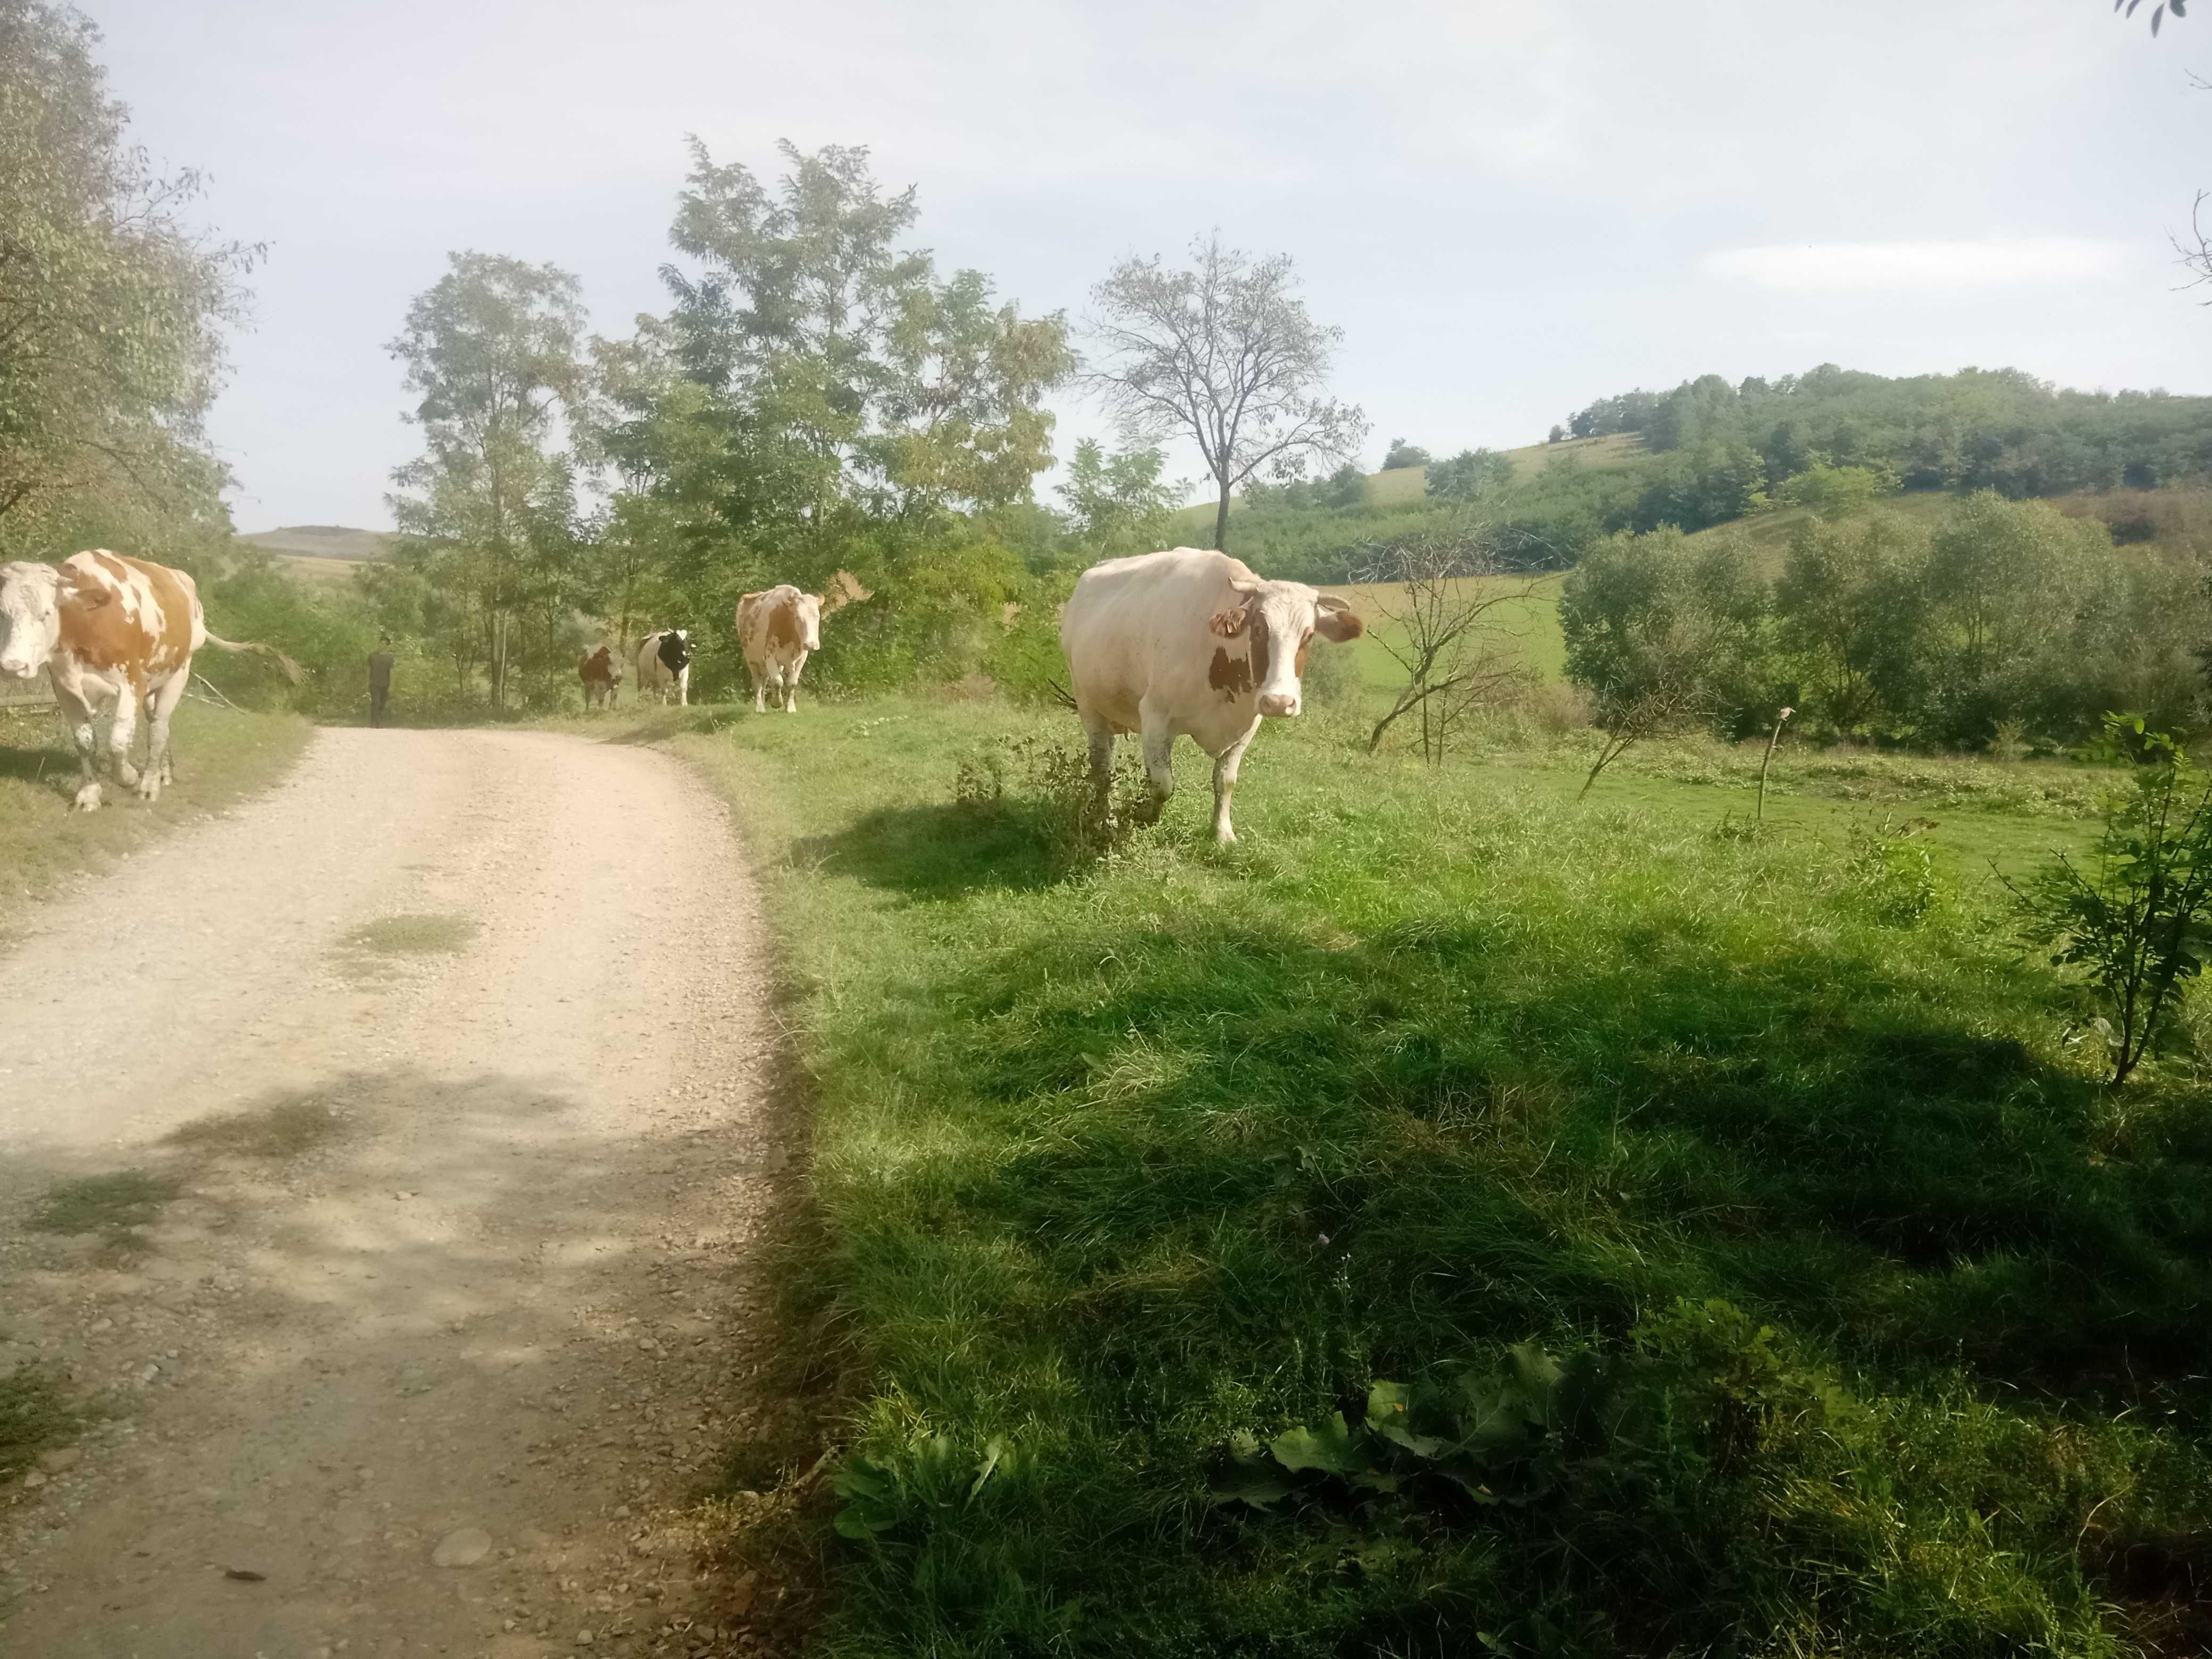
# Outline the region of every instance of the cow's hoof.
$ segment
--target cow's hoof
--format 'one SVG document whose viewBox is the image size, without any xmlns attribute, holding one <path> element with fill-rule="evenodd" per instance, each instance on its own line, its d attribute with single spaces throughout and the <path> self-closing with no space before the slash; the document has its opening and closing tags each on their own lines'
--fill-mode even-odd
<svg viewBox="0 0 2212 1659">
<path fill-rule="evenodd" d="M 97 783 L 82 786 L 75 796 L 73 804 L 76 809 L 88 812 L 98 810 L 102 803 L 101 787 Z"/>
<path fill-rule="evenodd" d="M 132 764 L 118 758 L 114 764 L 117 781 L 120 786 L 126 787 L 137 787 L 141 782 L 141 775 Z"/>
<path fill-rule="evenodd" d="M 150 773 L 141 776 L 136 787 L 136 792 L 143 802 L 151 804 L 158 799 L 161 787 L 161 781 Z"/>
</svg>

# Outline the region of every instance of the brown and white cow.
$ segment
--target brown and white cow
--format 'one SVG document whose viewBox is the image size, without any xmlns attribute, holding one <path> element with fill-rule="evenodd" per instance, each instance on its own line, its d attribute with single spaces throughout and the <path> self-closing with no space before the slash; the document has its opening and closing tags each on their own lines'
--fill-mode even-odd
<svg viewBox="0 0 2212 1659">
<path fill-rule="evenodd" d="M 587 709 L 597 708 L 603 703 L 609 708 L 616 707 L 617 691 L 622 678 L 622 665 L 608 645 L 602 644 L 580 659 L 580 674 Z"/>
<path fill-rule="evenodd" d="M 756 693 L 756 712 L 765 712 L 764 697 L 774 695 L 786 713 L 794 713 L 800 673 L 809 654 L 820 648 L 821 595 L 805 593 L 792 584 L 782 584 L 770 589 L 742 595 L 735 613 L 736 629 Z"/>
<path fill-rule="evenodd" d="M 94 769 L 94 715 L 102 703 L 114 702 L 108 746 L 117 781 L 151 802 L 173 775 L 169 736 L 172 715 L 189 684 L 192 654 L 206 645 L 268 656 L 295 684 L 301 678 L 298 665 L 272 647 L 227 641 L 209 633 L 194 581 L 185 572 L 94 549 L 73 555 L 58 567 L 28 562 L 0 564 L 0 675 L 27 679 L 44 668 L 79 753 L 82 775 L 75 805 L 89 811 L 101 805 L 101 788 Z M 136 720 L 142 708 L 148 719 L 147 760 L 143 772 L 130 759 Z"/>
<path fill-rule="evenodd" d="M 1109 784 L 1114 741 L 1120 732 L 1140 732 L 1155 817 L 1173 788 L 1171 752 L 1176 738 L 1188 734 L 1214 760 L 1215 836 L 1233 842 L 1230 802 L 1243 754 L 1264 716 L 1294 717 L 1300 713 L 1304 666 L 1314 635 L 1344 642 L 1363 632 L 1346 600 L 1301 583 L 1262 580 L 1241 562 L 1218 551 L 1178 549 L 1103 562 L 1084 572 L 1063 611 L 1060 632 L 1078 713 L 1089 737 L 1092 776 L 1102 799 Z"/>
</svg>

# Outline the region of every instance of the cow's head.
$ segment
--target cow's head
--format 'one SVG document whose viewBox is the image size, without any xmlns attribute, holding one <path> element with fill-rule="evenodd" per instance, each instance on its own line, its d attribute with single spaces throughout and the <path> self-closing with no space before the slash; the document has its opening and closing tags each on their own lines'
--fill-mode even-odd
<svg viewBox="0 0 2212 1659">
<path fill-rule="evenodd" d="M 822 595 L 802 593 L 795 602 L 794 608 L 797 611 L 801 648 L 810 653 L 820 650 L 820 623 L 823 599 Z"/>
<path fill-rule="evenodd" d="M 687 629 L 665 630 L 662 635 L 658 655 L 672 674 L 681 672 L 692 659 Z"/>
<path fill-rule="evenodd" d="M 76 581 L 73 574 L 40 562 L 21 562 L 0 564 L 0 678 L 30 678 L 46 666 L 60 638 L 62 605 L 70 603 L 90 611 L 113 599 L 112 589 Z"/>
<path fill-rule="evenodd" d="M 1237 577 L 1230 580 L 1235 602 L 1215 612 L 1209 620 L 1209 630 L 1221 640 L 1242 642 L 1245 653 L 1241 659 L 1231 656 L 1229 646 L 1217 647 L 1208 683 L 1231 697 L 1255 692 L 1260 714 L 1273 717 L 1296 717 L 1302 707 L 1302 680 L 1307 651 L 1315 635 L 1341 643 L 1360 635 L 1364 627 L 1346 600 L 1301 583 Z"/>
</svg>

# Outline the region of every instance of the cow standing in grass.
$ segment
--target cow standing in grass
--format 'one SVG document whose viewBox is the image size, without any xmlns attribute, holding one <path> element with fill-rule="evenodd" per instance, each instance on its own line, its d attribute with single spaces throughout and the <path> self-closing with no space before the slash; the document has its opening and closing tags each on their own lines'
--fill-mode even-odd
<svg viewBox="0 0 2212 1659">
<path fill-rule="evenodd" d="M 31 562 L 0 566 L 0 676 L 27 679 L 44 668 L 79 755 L 82 779 L 74 805 L 88 812 L 103 804 L 95 768 L 94 715 L 104 703 L 114 702 L 108 745 L 116 781 L 151 803 L 174 775 L 169 737 L 172 717 L 190 682 L 193 654 L 206 645 L 269 657 L 294 684 L 301 678 L 297 664 L 270 646 L 227 641 L 209 633 L 193 579 L 185 572 L 98 549 L 75 554 L 57 567 Z M 130 760 L 136 722 L 142 709 L 147 717 L 147 757 L 143 771 Z"/>
<path fill-rule="evenodd" d="M 603 705 L 611 708 L 615 708 L 622 672 L 621 665 L 609 646 L 603 644 L 582 659 L 580 666 L 580 676 L 587 711 Z"/>
<path fill-rule="evenodd" d="M 1188 734 L 1214 761 L 1214 836 L 1223 843 L 1235 841 L 1230 805 L 1243 756 L 1264 717 L 1293 718 L 1300 713 L 1305 656 L 1314 636 L 1345 642 L 1363 632 L 1346 600 L 1298 582 L 1263 580 L 1241 562 L 1221 552 L 1179 549 L 1104 562 L 1084 572 L 1063 611 L 1060 635 L 1079 716 L 1088 735 L 1093 781 L 1103 803 L 1109 786 L 1114 743 L 1119 733 L 1139 732 L 1153 799 L 1146 821 L 1155 818 L 1173 788 L 1172 748 L 1176 737 Z"/>
<path fill-rule="evenodd" d="M 805 592 L 789 583 L 767 590 L 743 594 L 735 614 L 736 629 L 756 694 L 756 712 L 765 712 L 764 699 L 772 694 L 786 713 L 794 713 L 799 675 L 809 653 L 820 648 L 819 629 L 823 597 Z"/>
<path fill-rule="evenodd" d="M 641 642 L 637 654 L 637 698 L 641 702 L 649 691 L 665 704 L 672 693 L 679 706 L 688 706 L 688 678 L 692 653 L 687 629 L 677 629 L 648 633 Z"/>
</svg>

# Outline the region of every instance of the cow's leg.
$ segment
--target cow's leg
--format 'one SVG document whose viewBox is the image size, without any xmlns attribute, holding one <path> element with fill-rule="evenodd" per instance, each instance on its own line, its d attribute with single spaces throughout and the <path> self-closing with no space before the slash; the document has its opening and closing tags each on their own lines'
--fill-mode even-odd
<svg viewBox="0 0 2212 1659">
<path fill-rule="evenodd" d="M 802 651 L 794 659 L 788 670 L 787 686 L 787 712 L 795 713 L 797 694 L 801 670 L 808 654 Z"/>
<path fill-rule="evenodd" d="M 81 785 L 73 799 L 74 807 L 88 811 L 97 810 L 102 804 L 102 792 L 95 765 L 97 749 L 93 702 L 65 690 L 57 681 L 53 685 L 58 709 L 70 732 L 80 762 Z"/>
<path fill-rule="evenodd" d="M 157 799 L 161 789 L 172 780 L 170 730 L 173 715 L 190 680 L 188 671 L 174 674 L 149 698 L 149 726 L 147 763 L 137 787 L 141 798 L 149 803 Z"/>
<path fill-rule="evenodd" d="M 1172 751 L 1176 733 L 1163 714 L 1140 704 L 1140 721 L 1145 765 L 1150 787 L 1150 801 L 1140 820 L 1146 823 L 1156 823 L 1174 788 Z"/>
<path fill-rule="evenodd" d="M 1258 728 L 1257 721 L 1216 758 L 1214 771 L 1215 809 L 1213 828 L 1216 842 L 1224 844 L 1233 843 L 1237 839 L 1231 821 L 1231 801 L 1243 757 Z"/>
<path fill-rule="evenodd" d="M 678 706 L 688 707 L 688 690 L 689 665 L 688 664 L 677 674 L 677 702 Z"/>
<path fill-rule="evenodd" d="M 114 775 L 118 784 L 128 788 L 137 785 L 141 776 L 130 758 L 141 703 L 144 697 L 143 687 L 128 684 L 117 694 L 108 740 L 108 750 Z"/>
</svg>

